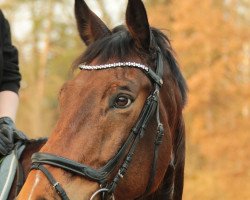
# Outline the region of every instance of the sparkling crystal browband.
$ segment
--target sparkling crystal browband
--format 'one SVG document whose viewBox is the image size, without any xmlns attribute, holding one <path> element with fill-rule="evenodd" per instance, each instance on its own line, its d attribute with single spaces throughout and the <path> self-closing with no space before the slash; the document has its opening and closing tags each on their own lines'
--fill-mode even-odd
<svg viewBox="0 0 250 200">
<path fill-rule="evenodd" d="M 150 69 L 146 66 L 142 64 L 134 62 L 119 62 L 115 63 L 108 64 L 96 65 L 90 65 L 80 64 L 79 67 L 82 71 L 83 69 L 86 70 L 95 70 L 108 69 L 118 67 L 133 67 L 142 69 L 148 72 L 149 70 Z"/>
</svg>

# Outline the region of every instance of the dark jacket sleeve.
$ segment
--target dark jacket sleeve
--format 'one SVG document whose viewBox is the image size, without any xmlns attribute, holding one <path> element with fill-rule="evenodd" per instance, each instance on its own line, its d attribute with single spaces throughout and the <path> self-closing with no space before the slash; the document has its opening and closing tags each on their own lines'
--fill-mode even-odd
<svg viewBox="0 0 250 200">
<path fill-rule="evenodd" d="M 1 29 L 2 33 L 2 37 L 3 45 L 2 49 L 3 61 L 3 70 L 2 74 L 0 87 L 0 91 L 7 91 L 5 90 L 12 91 L 18 93 L 20 87 L 21 75 L 19 71 L 18 60 L 18 52 L 16 48 L 12 45 L 10 29 L 9 23 L 8 22 L 1 13 L 0 17 L 3 17 L 3 21 Z"/>
</svg>

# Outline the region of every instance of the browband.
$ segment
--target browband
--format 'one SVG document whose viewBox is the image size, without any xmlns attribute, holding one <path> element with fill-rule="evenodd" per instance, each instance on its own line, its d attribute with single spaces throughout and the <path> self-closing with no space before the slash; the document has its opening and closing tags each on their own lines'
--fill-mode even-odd
<svg viewBox="0 0 250 200">
<path fill-rule="evenodd" d="M 152 80 L 153 89 L 146 101 L 138 119 L 135 125 L 132 129 L 127 139 L 115 156 L 108 161 L 104 166 L 98 169 L 95 169 L 91 167 L 66 158 L 51 154 L 45 153 L 36 153 L 32 155 L 32 169 L 37 169 L 43 172 L 57 191 L 63 200 L 68 200 L 67 196 L 60 184 L 56 182 L 48 170 L 41 165 L 47 164 L 61 168 L 89 179 L 100 183 L 104 190 L 109 194 L 113 194 L 114 191 L 118 183 L 124 176 L 134 155 L 137 145 L 142 137 L 143 137 L 148 124 L 154 114 L 156 114 L 157 130 L 154 143 L 155 143 L 154 152 L 148 184 L 146 188 L 145 194 L 148 194 L 153 184 L 157 166 L 158 153 L 160 144 L 161 144 L 164 133 L 163 125 L 160 120 L 159 109 L 159 90 L 163 83 L 162 76 L 163 78 L 163 60 L 161 51 L 159 47 L 156 48 L 157 55 L 156 68 L 156 73 L 150 68 L 142 64 L 133 62 L 119 62 L 110 64 L 96 65 L 79 64 L 79 68 L 83 70 L 96 70 L 109 69 L 117 67 L 131 67 L 140 69 Z M 120 167 L 111 182 L 109 182 L 109 176 L 117 166 L 120 161 L 121 163 Z M 122 159 L 126 153 L 127 154 L 124 159 Z M 92 197 L 96 195 L 95 193 Z"/>
<path fill-rule="evenodd" d="M 97 70 L 110 69 L 118 67 L 131 67 L 140 69 L 144 72 L 156 83 L 161 87 L 163 83 L 162 77 L 158 75 L 152 70 L 148 67 L 142 64 L 134 62 L 118 62 L 114 63 L 107 64 L 95 65 L 87 65 L 83 63 L 78 66 L 81 70 Z"/>
</svg>

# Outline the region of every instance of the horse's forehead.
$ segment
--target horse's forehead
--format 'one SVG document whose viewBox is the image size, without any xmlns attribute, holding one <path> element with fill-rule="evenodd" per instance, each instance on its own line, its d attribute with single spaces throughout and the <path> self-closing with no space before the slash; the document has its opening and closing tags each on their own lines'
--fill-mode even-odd
<svg viewBox="0 0 250 200">
<path fill-rule="evenodd" d="M 91 86 L 96 89 L 102 89 L 99 87 L 107 86 L 105 87 L 110 87 L 116 84 L 135 86 L 146 85 L 150 85 L 150 82 L 147 77 L 141 70 L 137 69 L 129 68 L 131 69 L 121 68 L 117 68 L 113 69 L 108 69 L 100 70 L 86 71 L 84 70 L 79 73 L 75 80 L 76 84 L 79 85 L 87 87 Z"/>
</svg>

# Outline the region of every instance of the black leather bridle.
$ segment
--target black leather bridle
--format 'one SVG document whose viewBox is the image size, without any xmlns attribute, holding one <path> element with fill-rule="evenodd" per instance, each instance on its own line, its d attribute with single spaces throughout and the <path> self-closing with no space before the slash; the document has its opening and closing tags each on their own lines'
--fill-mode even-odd
<svg viewBox="0 0 250 200">
<path fill-rule="evenodd" d="M 147 187 L 145 193 L 149 192 L 153 183 L 156 171 L 157 160 L 158 156 L 158 151 L 159 147 L 162 142 L 164 131 L 162 123 L 160 122 L 159 109 L 159 90 L 163 83 L 162 79 L 163 75 L 163 60 L 161 51 L 158 45 L 156 49 L 157 57 L 156 69 L 155 73 L 150 67 L 147 71 L 143 70 L 150 79 L 153 85 L 153 89 L 148 97 L 140 114 L 138 121 L 132 129 L 127 139 L 115 156 L 110 160 L 104 166 L 99 169 L 94 169 L 88 166 L 74 161 L 66 158 L 55 155 L 46 153 L 36 153 L 32 155 L 32 165 L 31 169 L 41 170 L 45 175 L 49 181 L 63 200 L 67 200 L 69 199 L 66 193 L 59 183 L 56 181 L 52 175 L 43 165 L 46 164 L 61 168 L 65 170 L 74 174 L 79 175 L 91 180 L 99 183 L 102 187 L 99 193 L 106 193 L 107 195 L 103 194 L 102 197 L 105 198 L 113 194 L 119 181 L 125 174 L 130 164 L 137 146 L 141 138 L 144 136 L 145 130 L 151 118 L 154 114 L 156 115 L 157 127 L 157 132 L 155 140 L 154 154 L 152 163 L 151 168 L 150 176 Z M 124 156 L 125 157 L 118 171 L 114 177 L 112 181 L 109 182 L 109 177 L 114 170 L 121 161 Z M 127 152 L 126 156 L 124 154 Z"/>
</svg>

